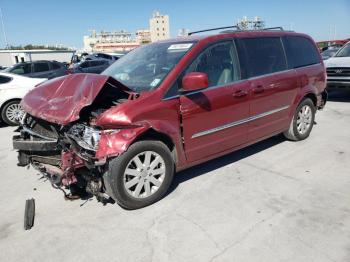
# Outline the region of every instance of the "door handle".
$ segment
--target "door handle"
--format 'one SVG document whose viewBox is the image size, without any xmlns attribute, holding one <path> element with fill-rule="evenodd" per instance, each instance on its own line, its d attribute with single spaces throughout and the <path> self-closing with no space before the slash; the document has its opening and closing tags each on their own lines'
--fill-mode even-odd
<svg viewBox="0 0 350 262">
<path fill-rule="evenodd" d="M 265 89 L 262 85 L 258 85 L 257 87 L 253 89 L 253 92 L 257 94 L 262 93 L 263 93 Z"/>
<path fill-rule="evenodd" d="M 236 91 L 235 91 L 233 95 L 235 97 L 239 97 L 237 98 L 242 97 L 243 97 L 247 96 L 248 92 L 243 90 L 238 90 Z"/>
</svg>

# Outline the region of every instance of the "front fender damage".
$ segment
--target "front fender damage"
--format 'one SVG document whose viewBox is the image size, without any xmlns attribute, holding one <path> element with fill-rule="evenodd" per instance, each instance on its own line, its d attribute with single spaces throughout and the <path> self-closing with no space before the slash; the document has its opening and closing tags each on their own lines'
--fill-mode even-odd
<svg viewBox="0 0 350 262">
<path fill-rule="evenodd" d="M 101 160 L 120 155 L 129 147 L 138 136 L 147 131 L 151 127 L 148 125 L 144 125 L 146 126 L 141 126 L 133 128 L 127 129 L 108 130 L 101 133 L 101 135 L 98 148 L 96 152 L 96 158 Z"/>
</svg>

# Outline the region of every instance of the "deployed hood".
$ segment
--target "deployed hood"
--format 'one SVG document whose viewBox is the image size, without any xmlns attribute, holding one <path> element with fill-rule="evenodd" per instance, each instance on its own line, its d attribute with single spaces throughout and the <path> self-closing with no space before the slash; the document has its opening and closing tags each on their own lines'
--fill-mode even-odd
<svg viewBox="0 0 350 262">
<path fill-rule="evenodd" d="M 65 125 L 71 122 L 78 120 L 80 116 L 80 111 L 87 106 L 91 105 L 100 92 L 106 85 L 115 90 L 122 90 L 129 93 L 131 91 L 113 78 L 104 75 L 88 74 L 74 74 L 47 81 L 40 85 L 28 93 L 22 100 L 21 105 L 26 112 L 33 116 L 56 124 Z"/>
<path fill-rule="evenodd" d="M 324 62 L 326 67 L 350 67 L 350 57 L 331 57 Z"/>
</svg>

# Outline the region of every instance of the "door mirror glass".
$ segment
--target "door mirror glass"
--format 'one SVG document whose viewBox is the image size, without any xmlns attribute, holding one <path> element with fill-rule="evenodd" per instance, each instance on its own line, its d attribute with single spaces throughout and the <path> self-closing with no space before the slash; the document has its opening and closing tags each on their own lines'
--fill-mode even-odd
<svg viewBox="0 0 350 262">
<path fill-rule="evenodd" d="M 192 72 L 185 75 L 182 80 L 182 86 L 184 91 L 194 91 L 206 88 L 210 85 L 209 84 L 208 76 L 206 73 L 198 72 Z"/>
</svg>

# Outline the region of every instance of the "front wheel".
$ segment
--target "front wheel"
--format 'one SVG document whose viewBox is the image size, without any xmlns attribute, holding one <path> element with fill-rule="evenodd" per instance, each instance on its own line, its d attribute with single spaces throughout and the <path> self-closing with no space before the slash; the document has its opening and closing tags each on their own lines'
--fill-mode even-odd
<svg viewBox="0 0 350 262">
<path fill-rule="evenodd" d="M 16 100 L 6 103 L 3 107 L 1 113 L 1 117 L 3 121 L 7 124 L 11 126 L 19 125 L 19 123 L 22 118 L 24 114 L 24 112 L 20 105 L 20 100 Z"/>
<path fill-rule="evenodd" d="M 157 141 L 150 141 L 146 140 L 137 142 L 130 146 L 126 152 L 110 161 L 108 170 L 104 175 L 104 181 L 107 192 L 119 205 L 127 209 L 138 209 L 154 203 L 162 198 L 166 193 L 172 181 L 174 173 L 174 162 L 169 148 L 161 142 Z"/>
<path fill-rule="evenodd" d="M 298 141 L 306 139 L 310 134 L 312 130 L 314 122 L 316 110 L 315 106 L 313 102 L 310 98 L 304 98 L 298 106 L 295 113 L 290 125 L 289 129 L 283 133 L 286 138 L 294 141 Z"/>
</svg>

